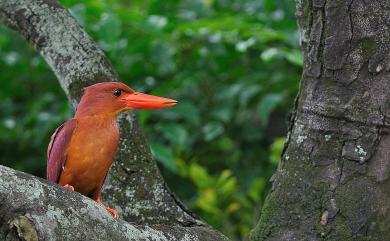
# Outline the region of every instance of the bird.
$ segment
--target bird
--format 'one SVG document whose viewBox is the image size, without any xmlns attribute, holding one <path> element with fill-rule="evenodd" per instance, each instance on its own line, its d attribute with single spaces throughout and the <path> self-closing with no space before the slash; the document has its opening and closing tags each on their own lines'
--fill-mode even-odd
<svg viewBox="0 0 390 241">
<path fill-rule="evenodd" d="M 50 140 L 47 150 L 47 170 L 46 177 L 50 182 L 58 184 L 71 191 L 76 191 L 94 200 L 105 208 L 114 218 L 119 218 L 118 212 L 114 209 L 102 203 L 101 196 L 102 188 L 106 178 L 109 169 L 113 161 L 119 141 L 119 131 L 116 120 L 117 116 L 123 112 L 136 109 L 155 109 L 164 108 L 176 105 L 177 101 L 171 99 L 150 95 L 135 91 L 125 84 L 120 82 L 101 82 L 84 88 L 84 92 L 76 109 L 74 117 L 68 120 L 56 129 Z"/>
</svg>

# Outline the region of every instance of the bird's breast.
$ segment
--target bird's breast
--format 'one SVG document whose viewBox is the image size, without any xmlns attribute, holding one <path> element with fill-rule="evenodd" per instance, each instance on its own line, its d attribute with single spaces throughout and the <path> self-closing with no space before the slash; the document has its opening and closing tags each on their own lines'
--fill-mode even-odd
<svg viewBox="0 0 390 241">
<path fill-rule="evenodd" d="M 119 139 L 119 133 L 115 119 L 102 118 L 96 117 L 90 117 L 77 120 L 77 125 L 72 137 L 67 153 L 67 158 L 63 172 L 60 180 L 60 184 L 68 184 L 62 182 L 72 182 L 72 183 L 76 190 L 86 195 L 94 189 L 101 186 L 110 167 L 116 151 Z"/>
</svg>

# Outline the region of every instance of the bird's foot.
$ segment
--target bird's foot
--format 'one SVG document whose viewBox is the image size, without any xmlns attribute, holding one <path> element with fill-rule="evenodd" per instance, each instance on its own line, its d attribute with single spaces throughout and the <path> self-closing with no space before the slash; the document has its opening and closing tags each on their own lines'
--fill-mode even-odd
<svg viewBox="0 0 390 241">
<path fill-rule="evenodd" d="M 63 187 L 70 191 L 74 191 L 74 187 L 71 185 L 67 184 L 66 183 Z"/>
<path fill-rule="evenodd" d="M 115 218 L 118 219 L 119 217 L 119 216 L 118 212 L 114 209 L 107 206 L 104 206 L 107 211 Z"/>
<path fill-rule="evenodd" d="M 114 218 L 118 219 L 119 217 L 119 216 L 118 212 L 114 209 L 109 207 L 102 203 L 100 199 L 99 198 L 96 202 L 103 206 Z"/>
</svg>

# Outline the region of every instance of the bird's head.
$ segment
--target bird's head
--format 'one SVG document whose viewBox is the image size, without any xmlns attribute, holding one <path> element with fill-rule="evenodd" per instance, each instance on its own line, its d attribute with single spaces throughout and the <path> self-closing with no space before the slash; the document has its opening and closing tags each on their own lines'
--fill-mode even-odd
<svg viewBox="0 0 390 241">
<path fill-rule="evenodd" d="M 84 93 L 78 106 L 76 112 L 76 117 L 88 116 L 101 114 L 110 115 L 117 115 L 122 112 L 133 109 L 156 109 L 169 107 L 174 105 L 177 103 L 175 100 L 146 94 L 135 91 L 126 85 L 120 82 L 102 82 L 84 88 Z"/>
</svg>

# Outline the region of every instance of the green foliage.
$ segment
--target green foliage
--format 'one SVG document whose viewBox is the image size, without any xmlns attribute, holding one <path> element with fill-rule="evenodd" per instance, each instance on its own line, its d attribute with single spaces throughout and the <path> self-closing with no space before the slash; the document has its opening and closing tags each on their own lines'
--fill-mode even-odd
<svg viewBox="0 0 390 241">
<path fill-rule="evenodd" d="M 161 165 L 162 171 L 169 185 L 189 207 L 195 210 L 206 221 L 233 239 L 242 240 L 257 221 L 262 203 L 269 187 L 268 181 L 277 166 L 283 146 L 283 136 L 286 130 L 284 120 L 297 91 L 302 63 L 302 55 L 297 44 L 298 40 L 294 16 L 294 2 L 283 0 L 183 0 L 175 1 L 152 0 L 148 1 L 98 0 L 77 1 L 73 0 L 61 0 L 106 53 L 119 73 L 122 80 L 138 90 L 176 99 L 180 103 L 172 108 L 152 112 L 144 111 L 138 112 L 140 121 L 150 141 L 152 152 Z M 38 175 L 44 176 L 46 148 L 50 135 L 59 124 L 71 116 L 71 110 L 54 76 L 41 58 L 17 35 L 0 28 L 0 66 L 3 70 L 0 79 L 0 163 Z"/>
</svg>

